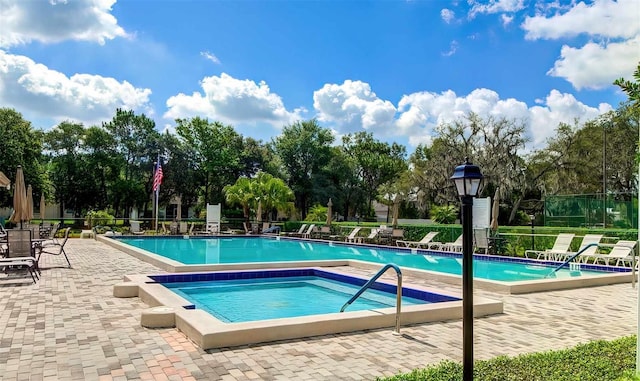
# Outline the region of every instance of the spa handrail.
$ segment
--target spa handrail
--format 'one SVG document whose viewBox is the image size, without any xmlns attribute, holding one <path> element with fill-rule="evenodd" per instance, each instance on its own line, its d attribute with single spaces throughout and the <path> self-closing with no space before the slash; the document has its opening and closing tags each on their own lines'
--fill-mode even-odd
<svg viewBox="0 0 640 381">
<path fill-rule="evenodd" d="M 546 278 L 552 275 L 562 268 L 574 259 L 580 255 L 589 248 L 594 246 L 598 246 L 600 244 L 596 243 L 590 243 L 568 258 L 560 265 L 558 266 L 548 274 L 544 277 Z"/>
<path fill-rule="evenodd" d="M 400 332 L 400 315 L 401 309 L 402 287 L 402 274 L 400 268 L 394 264 L 390 263 L 386 265 L 379 271 L 356 292 L 342 307 L 340 311 L 341 313 L 351 304 L 359 297 L 381 276 L 390 268 L 392 268 L 396 271 L 397 277 L 396 319 L 396 327 L 395 332 L 398 333 Z"/>
</svg>

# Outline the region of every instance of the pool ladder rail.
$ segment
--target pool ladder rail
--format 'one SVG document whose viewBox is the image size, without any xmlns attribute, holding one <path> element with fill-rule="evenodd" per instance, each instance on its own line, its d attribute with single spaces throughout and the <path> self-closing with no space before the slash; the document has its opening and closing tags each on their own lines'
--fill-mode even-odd
<svg viewBox="0 0 640 381">
<path fill-rule="evenodd" d="M 389 263 L 380 270 L 368 281 L 345 303 L 342 307 L 340 311 L 341 313 L 351 304 L 358 298 L 369 288 L 373 285 L 377 279 L 385 273 L 388 269 L 393 268 L 397 275 L 396 308 L 395 330 L 394 334 L 400 334 L 400 314 L 401 310 L 402 288 L 402 274 L 400 269 L 396 264 Z"/>
<path fill-rule="evenodd" d="M 592 243 L 587 245 L 571 256 L 565 260 L 562 264 L 558 266 L 554 269 L 548 274 L 544 277 L 547 278 L 554 274 L 568 264 L 569 264 L 571 272 L 572 271 L 579 271 L 580 269 L 579 263 L 576 270 L 576 266 L 570 266 L 574 263 L 570 263 L 572 260 L 576 258 L 584 252 L 589 248 L 594 246 L 598 246 L 598 243 Z"/>
</svg>

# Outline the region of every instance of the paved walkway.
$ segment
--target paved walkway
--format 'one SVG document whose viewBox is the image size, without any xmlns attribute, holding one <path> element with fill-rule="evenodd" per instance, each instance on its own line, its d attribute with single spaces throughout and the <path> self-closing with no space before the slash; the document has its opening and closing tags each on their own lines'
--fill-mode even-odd
<svg viewBox="0 0 640 381">
<path fill-rule="evenodd" d="M 37 285 L 0 283 L 0 380 L 363 380 L 405 372 L 446 359 L 461 362 L 462 323 L 458 321 L 416 325 L 402 328 L 403 336 L 393 336 L 390 329 L 331 335 L 251 346 L 204 351 L 196 347 L 176 329 L 146 329 L 139 325 L 140 311 L 147 307 L 138 298 L 122 299 L 112 297 L 112 285 L 121 282 L 125 274 L 161 273 L 157 268 L 91 239 L 73 239 L 66 244 L 73 269 L 66 268 L 64 258 L 51 256 L 42 257 L 42 279 Z M 503 299 L 505 314 L 475 320 L 475 359 L 488 359 L 496 356 L 563 348 L 597 339 L 610 339 L 633 334 L 636 330 L 636 290 L 628 284 L 573 290 L 520 295 L 498 295 L 480 291 L 476 293 Z M 404 281 L 455 291 L 455 286 L 405 277 Z M 373 274 L 364 270 L 340 268 L 360 274 Z"/>
</svg>

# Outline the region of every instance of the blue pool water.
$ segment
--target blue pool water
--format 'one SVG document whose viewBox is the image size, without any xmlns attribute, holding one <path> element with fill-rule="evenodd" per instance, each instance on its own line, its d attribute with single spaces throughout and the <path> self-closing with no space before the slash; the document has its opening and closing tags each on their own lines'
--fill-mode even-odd
<svg viewBox="0 0 640 381">
<path fill-rule="evenodd" d="M 295 269 L 228 271 L 202 273 L 166 274 L 149 276 L 155 283 L 159 283 L 185 298 L 191 304 L 183 307 L 191 309 L 195 308 L 205 310 L 225 322 L 239 322 L 333 313 L 338 313 L 343 305 L 366 283 L 367 279 L 316 268 L 297 268 Z M 374 282 L 358 299 L 346 308 L 345 312 L 352 311 L 396 307 L 396 299 L 397 285 L 378 282 Z M 457 301 L 460 298 L 419 289 L 402 287 L 402 306 Z"/>
<path fill-rule="evenodd" d="M 122 237 L 120 241 L 185 264 L 219 264 L 305 261 L 312 260 L 332 260 L 349 259 L 380 263 L 393 263 L 399 266 L 458 275 L 462 274 L 462 261 L 459 255 L 442 255 L 432 252 L 427 255 L 413 254 L 409 251 L 378 247 L 374 248 L 306 241 L 270 238 L 244 237 L 198 238 L 185 239 L 179 238 L 135 237 Z M 553 271 L 554 265 L 545 266 L 522 260 L 518 261 L 511 258 L 497 257 L 499 260 L 484 256 L 475 256 L 473 265 L 474 277 L 500 281 L 517 281 L 542 279 Z M 551 278 L 565 278 L 586 275 L 607 274 L 599 271 L 562 269 L 552 275 Z"/>
<path fill-rule="evenodd" d="M 348 299 L 357 292 L 360 287 L 350 284 L 315 276 L 272 278 L 169 283 L 164 285 L 194 304 L 195 308 L 206 310 L 223 322 L 242 322 L 333 313 L 337 313 Z M 387 292 L 369 289 L 345 310 L 352 311 L 395 307 L 396 296 Z M 426 304 L 430 302 L 403 296 L 402 305 Z"/>
</svg>

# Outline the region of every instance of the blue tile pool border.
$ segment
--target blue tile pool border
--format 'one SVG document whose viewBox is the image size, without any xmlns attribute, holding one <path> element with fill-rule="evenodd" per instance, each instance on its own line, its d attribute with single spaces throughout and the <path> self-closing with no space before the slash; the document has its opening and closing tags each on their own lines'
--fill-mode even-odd
<svg viewBox="0 0 640 381">
<path fill-rule="evenodd" d="M 164 284 L 189 282 L 216 281 L 222 281 L 246 279 L 254 279 L 277 278 L 314 276 L 332 280 L 357 286 L 362 286 L 368 281 L 365 279 L 314 268 L 298 268 L 296 269 L 287 269 L 256 271 L 231 271 L 176 274 L 149 275 L 148 278 L 152 279 L 154 283 Z M 432 303 L 454 301 L 462 300 L 460 298 L 404 287 L 402 287 L 402 296 L 421 300 Z M 391 284 L 379 282 L 374 282 L 370 288 L 395 295 L 397 290 L 397 286 Z"/>
</svg>

